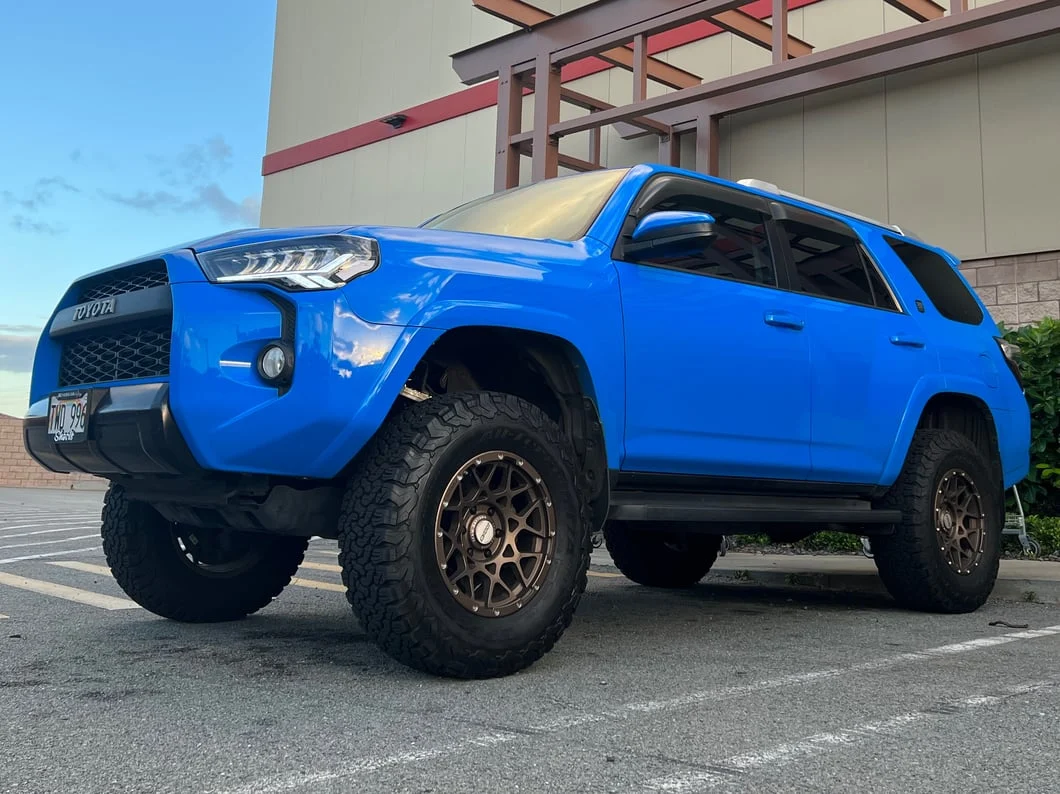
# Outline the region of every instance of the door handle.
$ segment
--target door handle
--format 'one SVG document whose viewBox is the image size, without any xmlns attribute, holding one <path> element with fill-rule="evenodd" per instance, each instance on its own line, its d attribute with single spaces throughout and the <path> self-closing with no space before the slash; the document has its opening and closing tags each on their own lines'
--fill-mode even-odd
<svg viewBox="0 0 1060 794">
<path fill-rule="evenodd" d="M 896 346 L 900 346 L 918 348 L 925 348 L 925 343 L 921 340 L 899 335 L 894 335 L 890 337 L 890 342 Z"/>
<path fill-rule="evenodd" d="M 804 327 L 804 321 L 797 317 L 786 312 L 767 312 L 764 317 L 765 323 L 769 325 L 797 330 L 802 330 Z"/>
</svg>

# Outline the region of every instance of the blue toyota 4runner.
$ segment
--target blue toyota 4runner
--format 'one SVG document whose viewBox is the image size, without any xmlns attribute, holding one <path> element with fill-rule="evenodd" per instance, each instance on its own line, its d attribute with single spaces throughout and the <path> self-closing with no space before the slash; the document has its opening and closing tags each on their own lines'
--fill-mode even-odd
<svg viewBox="0 0 1060 794">
<path fill-rule="evenodd" d="M 51 471 L 86 471 L 111 480 L 103 511 L 102 540 L 111 571 L 130 598 L 156 614 L 179 621 L 231 621 L 263 608 L 290 582 L 313 535 L 337 539 L 347 598 L 368 635 L 398 661 L 442 676 L 481 677 L 513 673 L 545 655 L 569 625 L 584 588 L 592 544 L 601 534 L 618 568 L 634 581 L 656 587 L 690 587 L 712 568 L 723 534 L 761 532 L 791 542 L 827 527 L 868 536 L 883 583 L 908 608 L 952 613 L 974 610 L 989 596 L 998 572 L 1005 493 L 1029 468 L 1029 410 L 1019 381 L 1017 357 L 959 273 L 956 258 L 900 229 L 799 198 L 752 179 L 737 184 L 670 167 L 642 165 L 553 179 L 470 202 L 412 229 L 370 226 L 238 231 L 153 254 L 82 278 L 63 296 L 38 345 L 24 434 L 29 453 Z"/>
</svg>

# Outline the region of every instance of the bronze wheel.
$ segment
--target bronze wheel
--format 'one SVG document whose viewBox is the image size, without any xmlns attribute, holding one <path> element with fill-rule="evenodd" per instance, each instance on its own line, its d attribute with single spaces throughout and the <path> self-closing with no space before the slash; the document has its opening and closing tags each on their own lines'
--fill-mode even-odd
<svg viewBox="0 0 1060 794">
<path fill-rule="evenodd" d="M 971 574 L 979 565 L 983 555 L 985 538 L 984 527 L 984 515 L 982 501 L 974 482 L 964 470 L 952 469 L 945 474 L 940 481 L 935 496 L 935 524 L 939 547 L 949 566 L 957 573 L 964 576 Z"/>
<path fill-rule="evenodd" d="M 525 669 L 551 650 L 570 623 L 586 585 L 591 547 L 591 516 L 572 443 L 556 422 L 538 407 L 515 396 L 488 392 L 440 395 L 404 408 L 383 430 L 351 476 L 343 502 L 338 531 L 341 564 L 349 602 L 366 634 L 394 659 L 427 673 L 462 678 L 485 678 L 506 675 Z"/>
<path fill-rule="evenodd" d="M 921 611 L 963 614 L 979 608 L 990 597 L 999 568 L 1004 506 L 996 451 L 991 458 L 967 436 L 949 429 L 921 428 L 915 434 L 902 470 L 888 494 L 877 505 L 900 510 L 902 518 L 891 533 L 872 537 L 873 560 L 885 586 L 900 605 Z"/>
<path fill-rule="evenodd" d="M 556 520 L 551 496 L 539 473 L 523 458 L 508 452 L 488 451 L 464 463 L 445 488 L 435 523 L 435 550 L 440 569 L 455 600 L 467 610 L 484 617 L 502 617 L 523 608 L 539 591 L 551 565 L 556 543 Z"/>
</svg>

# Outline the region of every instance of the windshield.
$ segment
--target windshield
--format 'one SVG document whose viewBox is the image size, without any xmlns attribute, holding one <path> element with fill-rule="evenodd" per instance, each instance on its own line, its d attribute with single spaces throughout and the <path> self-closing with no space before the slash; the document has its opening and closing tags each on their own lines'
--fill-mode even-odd
<svg viewBox="0 0 1060 794">
<path fill-rule="evenodd" d="M 422 228 L 482 233 L 536 239 L 575 240 L 584 235 L 628 169 L 609 169 L 550 179 L 486 196 L 455 208 L 422 224 Z"/>
</svg>

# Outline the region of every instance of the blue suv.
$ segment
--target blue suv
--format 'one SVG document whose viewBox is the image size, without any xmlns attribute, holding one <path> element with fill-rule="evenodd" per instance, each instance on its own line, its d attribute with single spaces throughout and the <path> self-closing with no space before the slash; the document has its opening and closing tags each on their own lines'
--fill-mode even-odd
<svg viewBox="0 0 1060 794">
<path fill-rule="evenodd" d="M 1005 493 L 1029 468 L 1029 410 L 1019 380 L 1018 357 L 960 275 L 957 258 L 902 229 L 810 201 L 753 179 L 735 183 L 671 167 L 640 165 L 547 180 L 469 202 L 413 228 L 370 226 L 242 230 L 168 249 L 85 277 L 67 290 L 39 341 L 24 432 L 27 450 L 48 470 L 88 472 L 110 480 L 101 529 L 112 574 L 132 599 L 157 615 L 180 621 L 231 621 L 261 609 L 290 582 L 313 535 L 337 540 L 347 598 L 368 635 L 394 658 L 432 674 L 462 677 L 504 676 L 545 655 L 569 625 L 584 589 L 592 547 L 601 540 L 627 578 L 652 587 L 691 587 L 711 569 L 724 534 L 764 532 L 779 541 L 795 541 L 827 527 L 868 537 L 881 579 L 906 608 L 952 613 L 975 610 L 989 597 L 998 571 Z"/>
</svg>

